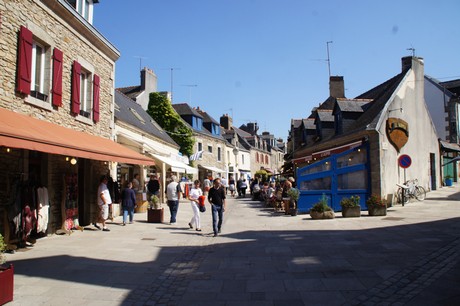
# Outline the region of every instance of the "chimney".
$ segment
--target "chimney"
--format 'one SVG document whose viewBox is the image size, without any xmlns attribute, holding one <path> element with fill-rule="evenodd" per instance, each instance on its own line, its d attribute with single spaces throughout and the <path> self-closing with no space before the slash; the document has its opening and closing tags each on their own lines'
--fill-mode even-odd
<svg viewBox="0 0 460 306">
<path fill-rule="evenodd" d="M 157 77 L 154 72 L 154 71 L 146 67 L 144 67 L 144 68 L 141 72 L 141 90 L 146 91 L 149 93 L 153 92 L 157 92 Z"/>
<path fill-rule="evenodd" d="M 402 57 L 401 61 L 402 63 L 402 72 L 406 71 L 408 69 L 413 68 L 413 64 L 416 62 L 422 65 L 423 65 L 423 58 L 419 57 L 411 56 L 405 56 L 407 57 Z"/>
<path fill-rule="evenodd" d="M 330 76 L 329 88 L 330 90 L 330 96 L 334 98 L 345 98 L 344 91 L 344 83 L 343 76 Z"/>
<path fill-rule="evenodd" d="M 220 117 L 220 124 L 224 129 L 229 130 L 232 128 L 232 118 L 227 115 L 229 114 L 225 114 Z"/>
</svg>

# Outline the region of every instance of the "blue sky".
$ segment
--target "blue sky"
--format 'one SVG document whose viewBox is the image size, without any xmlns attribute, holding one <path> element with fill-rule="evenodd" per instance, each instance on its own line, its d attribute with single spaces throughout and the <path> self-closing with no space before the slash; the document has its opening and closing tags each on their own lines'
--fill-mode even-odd
<svg viewBox="0 0 460 306">
<path fill-rule="evenodd" d="M 310 113 L 312 108 L 325 100 L 329 95 L 327 56 L 327 41 L 333 41 L 329 45 L 331 74 L 344 76 L 346 97 L 352 98 L 398 74 L 401 69 L 401 57 L 411 55 L 409 48 L 415 48 L 415 55 L 424 58 L 426 74 L 443 81 L 460 77 L 460 61 L 458 56 L 460 48 L 460 0 L 428 1 L 424 0 L 352 1 L 260 0 L 101 0 L 95 7 L 93 25 L 122 52 L 116 64 L 116 88 L 140 84 L 140 56 L 143 66 L 153 69 L 158 77 L 158 90 L 171 91 L 171 68 L 173 68 L 173 103 L 187 102 L 192 106 L 199 106 L 218 121 L 222 113 L 232 115 L 236 126 L 250 122 L 257 122 L 261 132 L 266 130 L 278 137 L 286 139 L 292 118 L 306 118 Z"/>
</svg>

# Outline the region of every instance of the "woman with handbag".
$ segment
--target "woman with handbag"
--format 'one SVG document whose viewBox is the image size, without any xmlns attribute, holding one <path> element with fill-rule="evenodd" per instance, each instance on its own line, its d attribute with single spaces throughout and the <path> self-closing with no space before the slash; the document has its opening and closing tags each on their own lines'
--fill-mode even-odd
<svg viewBox="0 0 460 306">
<path fill-rule="evenodd" d="M 199 180 L 195 180 L 193 186 L 189 192 L 188 199 L 189 200 L 191 201 L 191 205 L 194 215 L 189 223 L 189 226 L 192 230 L 195 224 L 196 231 L 201 231 L 200 214 L 199 201 L 199 197 L 203 195 L 203 193 L 200 187 L 200 182 Z"/>
</svg>

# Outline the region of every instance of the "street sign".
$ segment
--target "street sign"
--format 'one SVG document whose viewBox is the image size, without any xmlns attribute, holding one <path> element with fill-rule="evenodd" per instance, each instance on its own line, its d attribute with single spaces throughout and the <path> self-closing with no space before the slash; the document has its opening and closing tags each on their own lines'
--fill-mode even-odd
<svg viewBox="0 0 460 306">
<path fill-rule="evenodd" d="M 411 166 L 411 159 L 409 155 L 403 154 L 398 159 L 399 166 L 405 169 Z"/>
</svg>

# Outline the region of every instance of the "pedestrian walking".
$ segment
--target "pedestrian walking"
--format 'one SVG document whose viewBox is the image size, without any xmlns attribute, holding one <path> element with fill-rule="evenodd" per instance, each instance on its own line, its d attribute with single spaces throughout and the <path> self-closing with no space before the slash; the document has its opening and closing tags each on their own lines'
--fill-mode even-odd
<svg viewBox="0 0 460 306">
<path fill-rule="evenodd" d="M 108 220 L 109 210 L 109 205 L 112 204 L 110 193 L 107 187 L 108 179 L 105 175 L 101 177 L 100 184 L 98 188 L 98 204 L 100 212 L 98 222 L 102 224 L 102 230 L 105 231 L 111 231 L 107 228 L 106 223 L 107 218 Z M 96 228 L 101 229 L 101 228 L 97 223 L 97 222 L 93 224 Z"/>
<path fill-rule="evenodd" d="M 194 214 L 191 220 L 188 225 L 192 230 L 195 225 L 196 232 L 197 231 L 201 231 L 200 213 L 199 206 L 199 196 L 200 196 L 204 195 L 200 187 L 200 181 L 195 179 L 193 187 L 189 190 L 188 200 L 190 200 L 191 205 L 193 213 Z"/>
<path fill-rule="evenodd" d="M 213 187 L 209 191 L 208 200 L 211 204 L 212 213 L 213 227 L 214 237 L 216 237 L 221 231 L 223 220 L 223 214 L 225 210 L 226 202 L 226 197 L 224 188 L 221 184 L 220 178 L 216 178 L 213 182 Z"/>
<path fill-rule="evenodd" d="M 204 190 L 204 195 L 208 195 L 208 193 L 212 185 L 210 177 L 206 177 L 203 182 L 204 189 L 203 192 Z"/>
<path fill-rule="evenodd" d="M 129 214 L 129 223 L 132 224 L 133 222 L 134 210 L 136 203 L 136 198 L 134 190 L 132 188 L 132 182 L 129 182 L 122 192 L 122 198 L 123 220 L 123 224 L 121 225 L 125 226 Z"/>
<path fill-rule="evenodd" d="M 229 189 L 232 197 L 235 197 L 235 181 L 233 177 L 234 176 L 230 176 L 229 183 Z"/>
<path fill-rule="evenodd" d="M 170 210 L 170 224 L 175 224 L 179 205 L 179 201 L 182 191 L 180 185 L 177 181 L 177 177 L 175 175 L 171 176 L 171 181 L 168 185 L 166 189 L 167 200 L 167 204 Z"/>
</svg>

